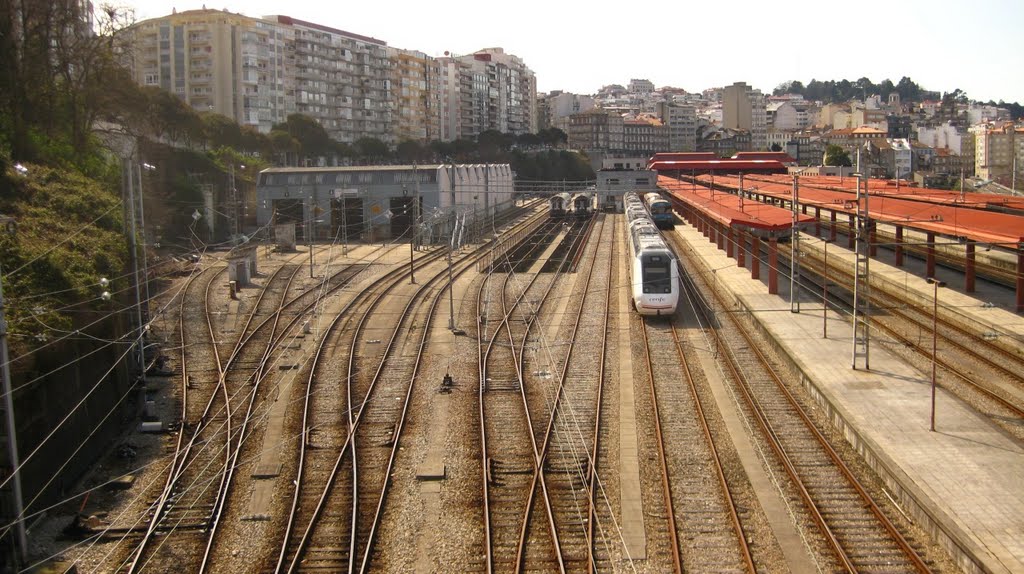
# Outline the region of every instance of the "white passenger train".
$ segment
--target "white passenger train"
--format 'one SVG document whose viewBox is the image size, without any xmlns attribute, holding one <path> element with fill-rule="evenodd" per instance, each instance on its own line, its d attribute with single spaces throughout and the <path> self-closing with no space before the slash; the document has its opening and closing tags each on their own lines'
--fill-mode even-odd
<svg viewBox="0 0 1024 574">
<path fill-rule="evenodd" d="M 630 264 L 631 295 L 634 307 L 640 315 L 670 315 L 674 313 L 678 302 L 679 292 L 679 271 L 676 258 L 662 238 L 644 203 L 636 193 L 630 192 L 624 195 L 624 203 L 627 225 L 627 239 Z"/>
<path fill-rule="evenodd" d="M 550 217 L 555 218 L 561 218 L 571 211 L 571 196 L 567 193 L 560 193 L 549 197 L 550 211 Z"/>
</svg>

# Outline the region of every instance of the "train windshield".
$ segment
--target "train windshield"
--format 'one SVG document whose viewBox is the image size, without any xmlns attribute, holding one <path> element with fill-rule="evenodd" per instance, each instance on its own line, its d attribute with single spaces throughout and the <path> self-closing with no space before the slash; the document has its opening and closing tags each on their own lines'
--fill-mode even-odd
<svg viewBox="0 0 1024 574">
<path fill-rule="evenodd" d="M 670 259 L 664 256 L 653 255 L 648 257 L 643 258 L 642 274 L 643 293 L 671 293 L 671 285 Z"/>
</svg>

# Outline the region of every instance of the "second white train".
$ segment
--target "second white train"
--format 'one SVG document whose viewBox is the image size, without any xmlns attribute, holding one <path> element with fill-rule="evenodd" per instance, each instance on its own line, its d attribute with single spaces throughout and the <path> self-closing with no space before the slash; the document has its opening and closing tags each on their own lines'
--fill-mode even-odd
<svg viewBox="0 0 1024 574">
<path fill-rule="evenodd" d="M 631 295 L 634 307 L 640 315 L 670 315 L 674 313 L 678 303 L 679 289 L 679 270 L 675 256 L 665 242 L 650 215 L 644 201 L 633 191 L 624 195 L 627 239 L 630 262 Z"/>
</svg>

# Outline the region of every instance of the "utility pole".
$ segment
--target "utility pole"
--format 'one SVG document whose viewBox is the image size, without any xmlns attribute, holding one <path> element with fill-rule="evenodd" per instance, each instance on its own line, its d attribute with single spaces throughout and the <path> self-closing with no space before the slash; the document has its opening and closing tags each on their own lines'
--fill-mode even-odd
<svg viewBox="0 0 1024 574">
<path fill-rule="evenodd" d="M 449 287 L 449 309 L 450 313 L 449 318 L 449 331 L 455 331 L 454 299 L 453 293 L 454 291 L 454 287 L 452 271 L 452 253 L 454 249 L 455 241 L 455 232 L 458 220 L 455 216 L 452 228 L 452 235 L 449 244 L 449 248 L 447 256 Z"/>
<path fill-rule="evenodd" d="M 156 170 L 156 166 L 143 162 L 140 165 L 138 184 L 139 194 L 138 206 L 139 208 L 139 219 L 141 235 L 143 244 L 142 253 L 143 285 L 144 291 L 142 300 L 145 305 L 144 317 L 148 320 L 149 316 L 148 304 L 150 296 L 148 281 L 148 261 L 144 212 L 144 197 L 142 181 L 142 175 L 143 171 L 151 171 Z"/>
<path fill-rule="evenodd" d="M 25 564 L 27 559 L 27 539 L 24 521 L 23 495 L 20 474 L 20 463 L 19 459 L 16 432 L 16 422 L 14 409 L 7 340 L 7 325 L 4 313 L 4 302 L 2 284 L 2 271 L 0 271 L 0 374 L 2 374 L 2 391 L 4 395 L 3 405 L 5 417 L 6 442 L 9 470 L 12 476 L 12 507 L 16 541 L 16 550 L 14 563 L 20 566 Z M 12 234 L 12 226 L 5 225 Z M 7 218 L 2 218 L 9 222 L 14 221 Z"/>
<path fill-rule="evenodd" d="M 236 238 L 240 233 L 239 216 L 239 206 L 234 169 L 235 168 L 233 159 L 229 164 L 230 168 L 229 174 L 230 178 L 230 187 L 232 207 L 233 230 L 233 234 Z M 244 169 L 245 165 L 239 166 Z"/>
<path fill-rule="evenodd" d="M 145 331 L 141 308 L 142 304 L 138 257 L 136 239 L 136 209 L 133 171 L 135 167 L 134 159 L 130 157 L 125 160 L 127 172 L 128 210 L 130 223 L 129 246 L 133 271 L 133 277 L 136 302 L 136 313 L 138 332 L 136 338 L 138 367 L 140 371 L 140 379 L 144 385 L 146 381 L 144 351 L 144 337 Z"/>
<path fill-rule="evenodd" d="M 408 200 L 408 192 L 407 188 L 404 184 L 402 187 L 403 199 L 405 202 L 405 212 L 409 217 L 409 232 L 410 258 L 409 262 L 410 274 L 410 284 L 415 284 L 414 267 L 415 233 L 415 217 L 409 207 Z M 415 201 L 417 197 L 412 197 L 413 201 Z"/>
<path fill-rule="evenodd" d="M 800 313 L 800 304 L 797 292 L 799 285 L 800 263 L 799 259 L 800 253 L 800 234 L 798 226 L 799 214 L 799 173 L 795 173 L 793 177 L 793 189 L 791 201 L 792 212 L 791 265 L 790 297 L 791 313 Z"/>
</svg>

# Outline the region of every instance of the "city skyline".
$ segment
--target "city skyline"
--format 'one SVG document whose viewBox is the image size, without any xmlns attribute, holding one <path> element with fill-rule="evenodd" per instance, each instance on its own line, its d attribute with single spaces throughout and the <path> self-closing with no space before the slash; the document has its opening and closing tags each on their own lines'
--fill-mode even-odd
<svg viewBox="0 0 1024 574">
<path fill-rule="evenodd" d="M 375 5 L 347 5 L 343 15 L 325 11 L 319 2 L 296 0 L 282 10 L 280 2 L 254 0 L 236 5 L 204 5 L 254 17 L 282 14 L 386 41 L 390 46 L 421 51 L 433 57 L 471 53 L 482 48 L 499 47 L 521 58 L 537 76 L 538 92 L 563 91 L 591 95 L 607 84 L 627 84 L 631 78 L 647 78 L 657 86 L 673 86 L 693 92 L 743 81 L 767 94 L 782 82 L 868 78 L 877 84 L 888 78 L 896 83 L 905 75 L 929 91 L 964 90 L 971 99 L 986 101 L 1024 102 L 1024 77 L 1017 73 L 1024 58 L 1024 37 L 1018 34 L 992 32 L 993 23 L 1022 21 L 1024 5 L 1007 0 L 980 0 L 966 13 L 955 0 L 898 2 L 887 5 L 885 13 L 866 9 L 851 14 L 849 6 L 829 6 L 801 0 L 789 3 L 786 10 L 764 10 L 764 6 L 741 0 L 736 12 L 760 11 L 764 14 L 722 27 L 713 13 L 701 13 L 692 21 L 680 22 L 678 32 L 667 31 L 672 22 L 683 20 L 681 7 L 653 3 L 631 17 L 616 11 L 580 10 L 569 5 L 532 3 L 506 13 L 489 12 L 473 19 L 464 15 L 480 13 L 479 4 L 455 0 L 443 12 L 426 3 L 399 2 L 387 13 L 401 16 L 383 18 Z M 203 0 L 123 0 L 141 20 L 204 7 Z M 651 25 L 667 30 L 664 34 L 650 33 Z"/>
</svg>

